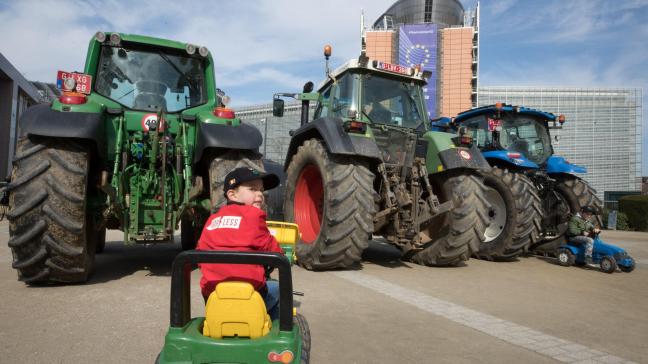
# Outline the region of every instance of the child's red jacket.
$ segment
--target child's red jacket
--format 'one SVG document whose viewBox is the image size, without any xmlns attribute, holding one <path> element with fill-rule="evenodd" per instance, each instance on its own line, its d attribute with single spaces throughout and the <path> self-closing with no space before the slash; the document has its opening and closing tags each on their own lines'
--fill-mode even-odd
<svg viewBox="0 0 648 364">
<path fill-rule="evenodd" d="M 254 206 L 235 204 L 229 204 L 224 206 L 208 218 L 198 242 L 196 250 L 246 251 L 263 252 L 282 252 L 275 238 L 270 233 L 266 224 L 266 212 Z M 208 297 L 219 282 L 237 280 L 250 282 L 257 291 L 265 286 L 265 275 L 264 267 L 259 265 L 235 264 L 199 264 L 202 274 L 200 285 L 203 296 Z"/>
</svg>

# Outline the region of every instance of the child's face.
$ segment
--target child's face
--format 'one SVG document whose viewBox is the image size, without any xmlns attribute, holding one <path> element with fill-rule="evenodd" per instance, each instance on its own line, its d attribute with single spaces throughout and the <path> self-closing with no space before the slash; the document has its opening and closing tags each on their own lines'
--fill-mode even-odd
<svg viewBox="0 0 648 364">
<path fill-rule="evenodd" d="M 264 204 L 263 183 L 261 179 L 259 179 L 241 183 L 237 188 L 232 189 L 227 191 L 227 196 L 229 200 L 247 205 L 251 205 L 256 207 L 262 209 Z"/>
</svg>

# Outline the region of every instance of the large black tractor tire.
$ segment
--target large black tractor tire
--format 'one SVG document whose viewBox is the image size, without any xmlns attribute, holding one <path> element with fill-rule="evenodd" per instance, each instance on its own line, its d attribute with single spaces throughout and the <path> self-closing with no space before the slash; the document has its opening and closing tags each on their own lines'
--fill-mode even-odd
<svg viewBox="0 0 648 364">
<path fill-rule="evenodd" d="M 558 225 L 557 238 L 540 241 L 531 247 L 532 252 L 539 254 L 554 254 L 560 245 L 564 244 L 566 240 L 565 235 L 567 231 L 570 217 L 580 211 L 582 207 L 587 206 L 594 207 L 598 213 L 595 215 L 596 223 L 602 227 L 602 220 L 601 216 L 603 209 L 603 205 L 600 199 L 596 195 L 596 191 L 585 181 L 575 176 L 567 175 L 557 180 L 555 189 L 561 201 L 561 206 L 557 206 L 552 209 L 563 211 L 562 222 Z M 554 211 L 545 211 L 545 213 L 551 213 Z"/>
<path fill-rule="evenodd" d="M 361 161 L 329 154 L 320 140 L 310 139 L 300 146 L 293 157 L 287 170 L 284 215 L 287 221 L 298 223 L 301 237 L 296 247 L 297 263 L 309 270 L 321 270 L 339 268 L 348 268 L 360 262 L 362 253 L 368 246 L 368 238 L 373 232 L 373 217 L 375 212 L 373 183 L 375 175 Z"/>
<path fill-rule="evenodd" d="M 488 224 L 488 218 L 487 214 L 489 206 L 485 196 L 486 188 L 477 176 L 470 174 L 462 174 L 442 178 L 440 195 L 442 202 L 452 199 L 454 206 L 448 213 L 435 219 L 427 229 L 427 233 L 432 239 L 423 249 L 413 254 L 406 254 L 405 257 L 416 263 L 431 266 L 452 266 L 468 260 L 470 256 L 477 252 L 484 236 L 484 232 Z"/>
<path fill-rule="evenodd" d="M 310 360 L 311 336 L 309 326 L 304 316 L 297 314 L 294 318 L 294 325 L 298 326 L 300 330 L 300 336 L 302 343 L 302 347 L 300 359 L 300 364 L 308 364 Z"/>
<path fill-rule="evenodd" d="M 74 141 L 63 139 L 51 139 L 36 137 L 25 137 L 18 141 L 13 164 L 12 180 L 9 186 L 10 196 L 10 210 L 8 217 L 10 224 L 10 239 L 8 244 L 13 254 L 13 268 L 17 269 L 19 279 L 29 284 L 44 284 L 58 282 L 70 283 L 83 282 L 87 280 L 92 270 L 97 242 L 97 237 L 94 219 L 86 211 L 87 193 L 88 189 L 89 149 Z"/>
<path fill-rule="evenodd" d="M 252 151 L 240 150 L 233 150 L 216 156 L 211 159 L 209 166 L 209 183 L 211 207 L 211 213 L 215 212 L 225 204 L 226 200 L 223 189 L 223 182 L 226 175 L 233 170 L 240 167 L 249 167 L 264 172 L 261 155 Z"/>
<path fill-rule="evenodd" d="M 481 244 L 476 255 L 480 258 L 490 260 L 511 259 L 527 251 L 531 245 L 539 241 L 542 213 L 542 203 L 531 180 L 523 174 L 511 172 L 506 169 L 494 167 L 487 171 L 483 171 L 484 184 L 488 189 L 486 196 L 490 205 L 489 213 L 490 223 L 485 232 L 485 239 Z"/>
</svg>

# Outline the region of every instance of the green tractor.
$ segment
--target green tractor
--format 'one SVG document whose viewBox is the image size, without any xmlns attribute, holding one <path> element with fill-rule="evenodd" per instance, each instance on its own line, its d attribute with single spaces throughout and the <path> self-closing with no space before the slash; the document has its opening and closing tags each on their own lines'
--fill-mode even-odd
<svg viewBox="0 0 648 364">
<path fill-rule="evenodd" d="M 170 325 L 165 338 L 165 343 L 155 363 L 309 363 L 311 342 L 310 330 L 306 318 L 297 312 L 293 304 L 292 280 L 290 258 L 277 253 L 218 251 L 187 251 L 179 254 L 174 261 L 172 271 L 170 311 Z M 280 288 L 279 317 L 275 320 L 270 319 L 263 300 L 250 283 L 237 281 L 220 282 L 207 301 L 204 317 L 191 317 L 190 285 L 192 267 L 198 263 L 258 264 L 272 269 L 277 268 Z"/>
<path fill-rule="evenodd" d="M 263 137 L 257 129 L 243 123 L 225 106 L 226 99 L 215 86 L 214 64 L 208 49 L 191 44 L 136 35 L 98 32 L 89 43 L 84 73 L 59 72 L 58 81 L 64 93 L 50 105 L 37 105 L 26 111 L 19 123 L 20 132 L 8 190 L 9 194 L 10 247 L 13 253 L 13 266 L 18 272 L 19 279 L 29 284 L 86 281 L 91 272 L 95 255 L 104 249 L 106 229 L 121 229 L 126 243 L 153 243 L 173 240 L 173 232 L 180 226 L 183 249 L 194 248 L 206 217 L 224 202 L 221 183 L 226 173 L 236 167 L 246 165 L 262 170 L 262 161 L 258 149 Z"/>
<path fill-rule="evenodd" d="M 285 161 L 286 179 L 284 206 L 284 220 L 297 223 L 302 236 L 296 248 L 298 263 L 308 269 L 319 270 L 350 267 L 359 262 L 373 235 L 379 235 L 401 250 L 403 259 L 426 265 L 442 266 L 455 265 L 466 260 L 479 249 L 486 228 L 490 222 L 484 186 L 478 176 L 478 170 L 489 166 L 478 150 L 458 147 L 457 134 L 428 131 L 429 121 L 422 90 L 429 75 L 417 69 L 371 60 L 363 54 L 356 60 L 351 60 L 333 72 L 327 71 L 327 78 L 317 92 L 313 92 L 313 83 L 306 83 L 302 94 L 279 93 L 274 96 L 273 111 L 274 116 L 283 116 L 284 100 L 280 97 L 292 97 L 302 101 L 301 127 L 291 133 L 291 140 Z M 308 121 L 309 101 L 317 101 L 313 122 Z M 327 62 L 331 48 L 324 48 Z"/>
</svg>

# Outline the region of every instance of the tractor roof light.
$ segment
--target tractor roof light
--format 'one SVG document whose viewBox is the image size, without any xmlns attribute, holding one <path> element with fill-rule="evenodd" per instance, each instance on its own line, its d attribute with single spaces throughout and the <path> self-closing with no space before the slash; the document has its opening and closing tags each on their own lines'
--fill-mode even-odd
<svg viewBox="0 0 648 364">
<path fill-rule="evenodd" d="M 503 109 L 503 103 L 501 102 L 497 102 L 495 105 L 495 107 L 498 111 Z"/>
<path fill-rule="evenodd" d="M 560 114 L 558 118 L 558 120 L 561 126 L 563 125 L 566 119 L 565 120 L 565 116 L 564 114 Z"/>
<path fill-rule="evenodd" d="M 119 34 L 117 33 L 112 33 L 110 36 L 110 43 L 115 46 L 119 46 L 121 42 L 121 38 Z"/>
<path fill-rule="evenodd" d="M 95 33 L 95 38 L 98 42 L 103 43 L 106 39 L 106 34 L 103 32 L 99 31 Z"/>
<path fill-rule="evenodd" d="M 190 55 L 191 55 L 195 54 L 196 50 L 196 46 L 192 44 L 187 44 L 185 48 L 186 52 Z"/>
<path fill-rule="evenodd" d="M 324 46 L 324 55 L 327 60 L 328 60 L 332 53 L 332 47 L 328 44 Z"/>
<path fill-rule="evenodd" d="M 200 56 L 205 57 L 207 57 L 209 55 L 209 51 L 207 47 L 203 46 L 201 46 L 198 50 Z"/>
</svg>

